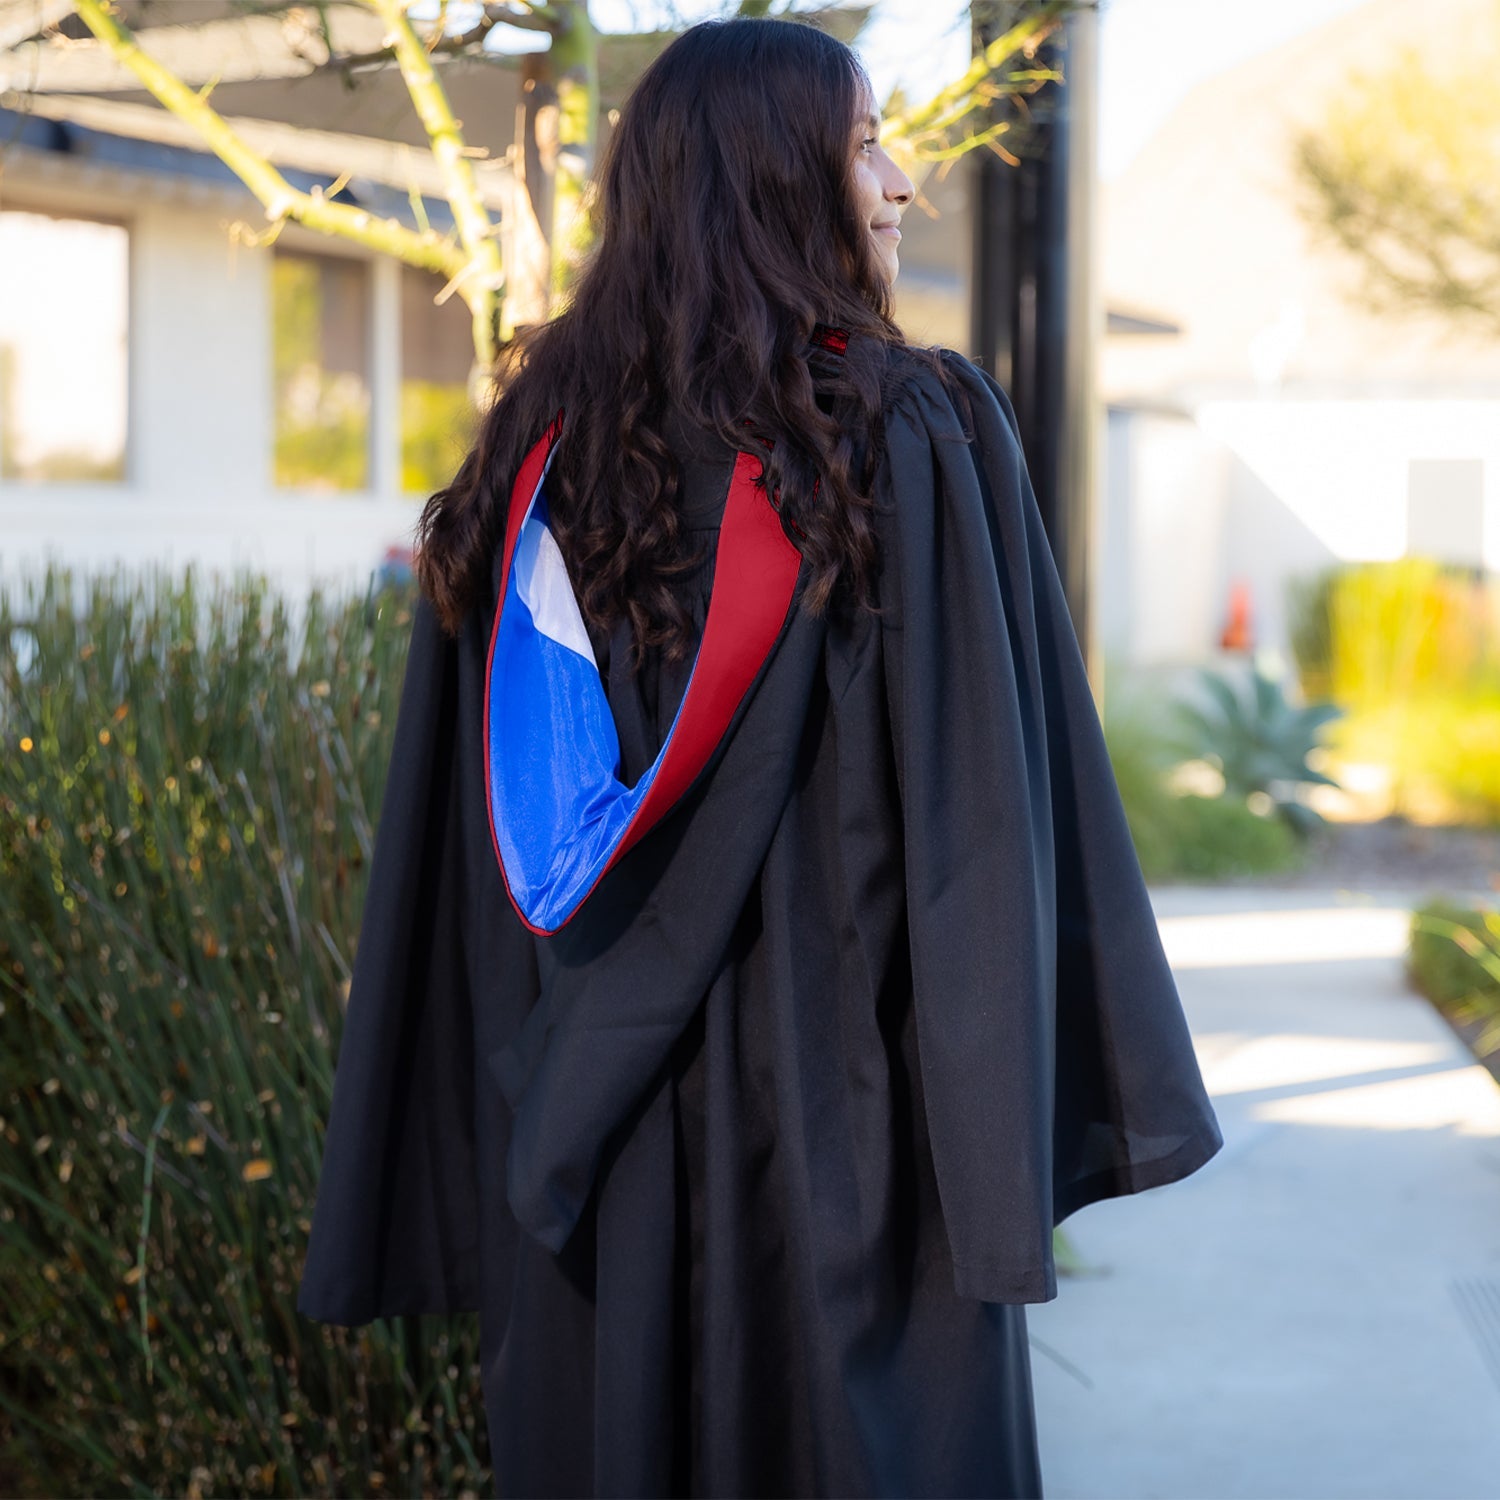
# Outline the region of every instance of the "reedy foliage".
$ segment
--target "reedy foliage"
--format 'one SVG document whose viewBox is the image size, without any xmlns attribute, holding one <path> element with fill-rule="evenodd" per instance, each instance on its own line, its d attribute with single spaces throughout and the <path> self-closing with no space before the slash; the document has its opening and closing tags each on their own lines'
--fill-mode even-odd
<svg viewBox="0 0 1500 1500">
<path fill-rule="evenodd" d="M 294 1311 L 347 986 L 404 664 L 412 596 L 389 590 L 344 603 L 313 595 L 300 619 L 258 579 L 205 589 L 194 576 L 98 579 L 78 588 L 54 572 L 0 606 L 0 1181 L 1 1411 L 13 1430 L 6 1460 L 37 1493 L 161 1495 L 479 1492 L 486 1480 L 474 1329 L 459 1321 L 401 1319 L 351 1331 L 309 1323 Z"/>
</svg>

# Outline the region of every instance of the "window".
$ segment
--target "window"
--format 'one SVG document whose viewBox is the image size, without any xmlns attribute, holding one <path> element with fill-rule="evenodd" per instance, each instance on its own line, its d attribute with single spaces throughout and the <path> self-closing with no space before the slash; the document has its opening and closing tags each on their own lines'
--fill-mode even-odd
<svg viewBox="0 0 1500 1500">
<path fill-rule="evenodd" d="M 401 266 L 401 463 L 403 491 L 426 495 L 449 484 L 477 434 L 477 421 L 468 398 L 467 383 L 474 356 L 471 310 L 456 293 L 439 306 L 433 300 L 444 284 L 443 278 L 413 267 Z"/>
<path fill-rule="evenodd" d="M 126 468 L 128 273 L 128 232 L 122 225 L 6 208 L 0 212 L 0 471 L 2 481 L 123 481 Z"/>
<path fill-rule="evenodd" d="M 351 258 L 277 249 L 273 254 L 274 483 L 279 486 L 325 491 L 358 491 L 370 484 L 369 269 L 365 263 Z"/>
</svg>

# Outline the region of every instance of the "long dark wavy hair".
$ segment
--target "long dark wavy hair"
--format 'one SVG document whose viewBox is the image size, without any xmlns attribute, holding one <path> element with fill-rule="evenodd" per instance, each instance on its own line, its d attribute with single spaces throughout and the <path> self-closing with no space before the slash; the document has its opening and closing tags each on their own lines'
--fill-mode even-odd
<svg viewBox="0 0 1500 1500">
<path fill-rule="evenodd" d="M 566 416 L 549 477 L 548 514 L 587 620 L 604 629 L 629 616 L 636 663 L 650 644 L 676 659 L 688 650 L 690 623 L 672 581 L 694 562 L 678 512 L 678 465 L 662 434 L 666 415 L 674 409 L 762 458 L 765 481 L 808 568 L 802 607 L 821 612 L 837 592 L 869 605 L 875 548 L 870 495 L 888 351 L 905 342 L 890 312 L 890 292 L 851 192 L 855 150 L 870 85 L 853 51 L 806 22 L 738 19 L 697 24 L 671 43 L 648 68 L 622 109 L 601 166 L 593 208 L 595 240 L 565 311 L 512 342 L 495 370 L 498 394 L 452 484 L 429 498 L 417 528 L 416 574 L 446 630 L 456 635 L 488 584 L 514 475 L 559 409 Z M 814 336 L 821 324 L 849 335 L 843 359 L 828 358 Z"/>
</svg>

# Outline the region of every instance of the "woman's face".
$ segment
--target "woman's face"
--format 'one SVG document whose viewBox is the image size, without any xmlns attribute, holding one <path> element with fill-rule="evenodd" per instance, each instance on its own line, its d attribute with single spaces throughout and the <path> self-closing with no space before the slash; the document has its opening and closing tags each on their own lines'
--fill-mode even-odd
<svg viewBox="0 0 1500 1500">
<path fill-rule="evenodd" d="M 879 140 L 879 121 L 873 98 L 865 91 L 855 131 L 852 186 L 856 215 L 869 231 L 879 265 L 888 283 L 894 281 L 899 270 L 898 249 L 901 237 L 899 221 L 915 192 L 913 183 L 881 146 Z"/>
</svg>

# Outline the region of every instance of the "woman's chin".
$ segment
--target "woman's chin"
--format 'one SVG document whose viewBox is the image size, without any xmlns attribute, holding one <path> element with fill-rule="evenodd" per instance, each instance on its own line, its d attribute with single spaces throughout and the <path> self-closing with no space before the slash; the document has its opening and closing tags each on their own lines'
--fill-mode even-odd
<svg viewBox="0 0 1500 1500">
<path fill-rule="evenodd" d="M 899 263 L 895 252 L 884 247 L 878 247 L 867 263 L 867 268 L 887 284 L 893 283 L 899 270 Z"/>
</svg>

